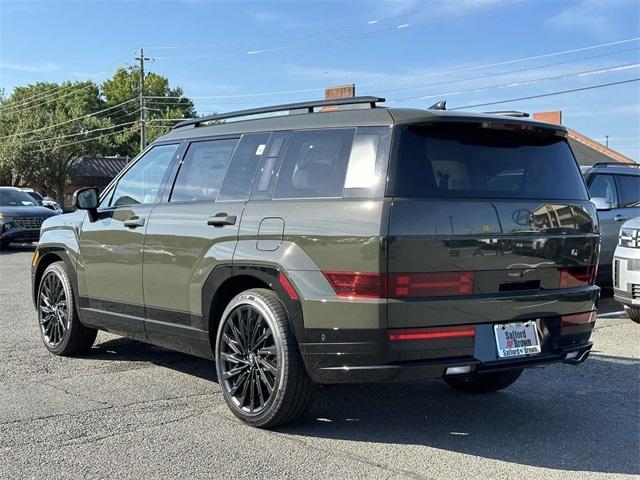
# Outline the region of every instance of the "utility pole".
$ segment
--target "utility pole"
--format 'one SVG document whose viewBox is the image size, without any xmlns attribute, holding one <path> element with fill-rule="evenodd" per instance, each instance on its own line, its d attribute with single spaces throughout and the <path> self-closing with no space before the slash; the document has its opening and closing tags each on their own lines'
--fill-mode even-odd
<svg viewBox="0 0 640 480">
<path fill-rule="evenodd" d="M 144 62 L 152 59 L 144 56 L 142 47 L 140 50 L 140 55 L 141 56 L 134 58 L 140 62 L 140 80 L 139 91 L 140 113 L 140 117 L 139 121 L 140 127 L 140 150 L 142 151 L 146 146 L 146 112 L 144 92 Z"/>
</svg>

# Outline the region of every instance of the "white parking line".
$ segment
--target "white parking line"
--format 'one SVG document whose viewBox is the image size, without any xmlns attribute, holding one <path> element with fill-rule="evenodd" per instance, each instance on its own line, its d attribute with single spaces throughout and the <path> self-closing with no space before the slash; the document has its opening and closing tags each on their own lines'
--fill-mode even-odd
<svg viewBox="0 0 640 480">
<path fill-rule="evenodd" d="M 607 317 L 620 315 L 625 313 L 625 311 L 623 310 L 619 310 L 621 311 L 610 312 L 602 314 L 598 314 L 598 317 L 601 318 L 605 318 Z"/>
</svg>

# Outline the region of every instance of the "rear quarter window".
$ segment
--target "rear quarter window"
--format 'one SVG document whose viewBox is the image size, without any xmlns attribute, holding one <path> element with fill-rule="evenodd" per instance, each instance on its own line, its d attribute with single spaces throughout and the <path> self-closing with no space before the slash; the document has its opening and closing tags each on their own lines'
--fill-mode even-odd
<svg viewBox="0 0 640 480">
<path fill-rule="evenodd" d="M 343 189 L 348 162 L 354 137 L 355 129 L 325 129 L 294 132 L 286 151 L 274 191 L 273 198 L 298 198 L 341 197 Z"/>
<path fill-rule="evenodd" d="M 566 141 L 561 137 L 482 128 L 479 124 L 449 124 L 426 127 L 414 126 L 401 129 L 399 148 L 390 180 L 388 195 L 393 196 L 448 198 L 517 198 L 542 199 L 587 200 L 588 196 L 578 167 Z"/>
</svg>

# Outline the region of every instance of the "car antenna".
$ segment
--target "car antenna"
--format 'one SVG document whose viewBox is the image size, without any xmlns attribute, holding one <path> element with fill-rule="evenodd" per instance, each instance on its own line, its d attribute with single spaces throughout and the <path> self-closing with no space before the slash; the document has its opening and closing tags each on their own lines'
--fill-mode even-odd
<svg viewBox="0 0 640 480">
<path fill-rule="evenodd" d="M 427 108 L 430 110 L 446 110 L 446 100 L 441 100 Z"/>
</svg>

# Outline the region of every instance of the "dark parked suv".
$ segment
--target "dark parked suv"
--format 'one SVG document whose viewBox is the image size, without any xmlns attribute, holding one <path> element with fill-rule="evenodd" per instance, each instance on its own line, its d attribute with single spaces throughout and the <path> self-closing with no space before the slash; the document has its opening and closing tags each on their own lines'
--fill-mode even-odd
<svg viewBox="0 0 640 480">
<path fill-rule="evenodd" d="M 32 242 L 38 240 L 41 226 L 44 220 L 58 213 L 42 206 L 29 194 L 16 187 L 4 186 L 0 188 L 0 251 L 3 251 L 11 242 Z"/>
<path fill-rule="evenodd" d="M 100 195 L 92 187 L 75 193 L 76 212 L 46 221 L 33 263 L 33 292 L 44 344 L 53 354 L 70 355 L 90 349 L 99 329 L 215 360 L 221 391 L 232 412 L 251 425 L 269 427 L 293 420 L 303 412 L 317 384 L 443 378 L 451 387 L 468 392 L 491 392 L 511 385 L 526 367 L 556 362 L 579 364 L 588 356 L 599 288 L 593 285 L 599 249 L 597 217 L 562 127 L 508 116 L 376 107 L 384 99 L 361 97 L 269 107 L 185 121 L 143 151 Z M 258 114 L 289 111 L 289 115 L 254 118 Z"/>
</svg>

